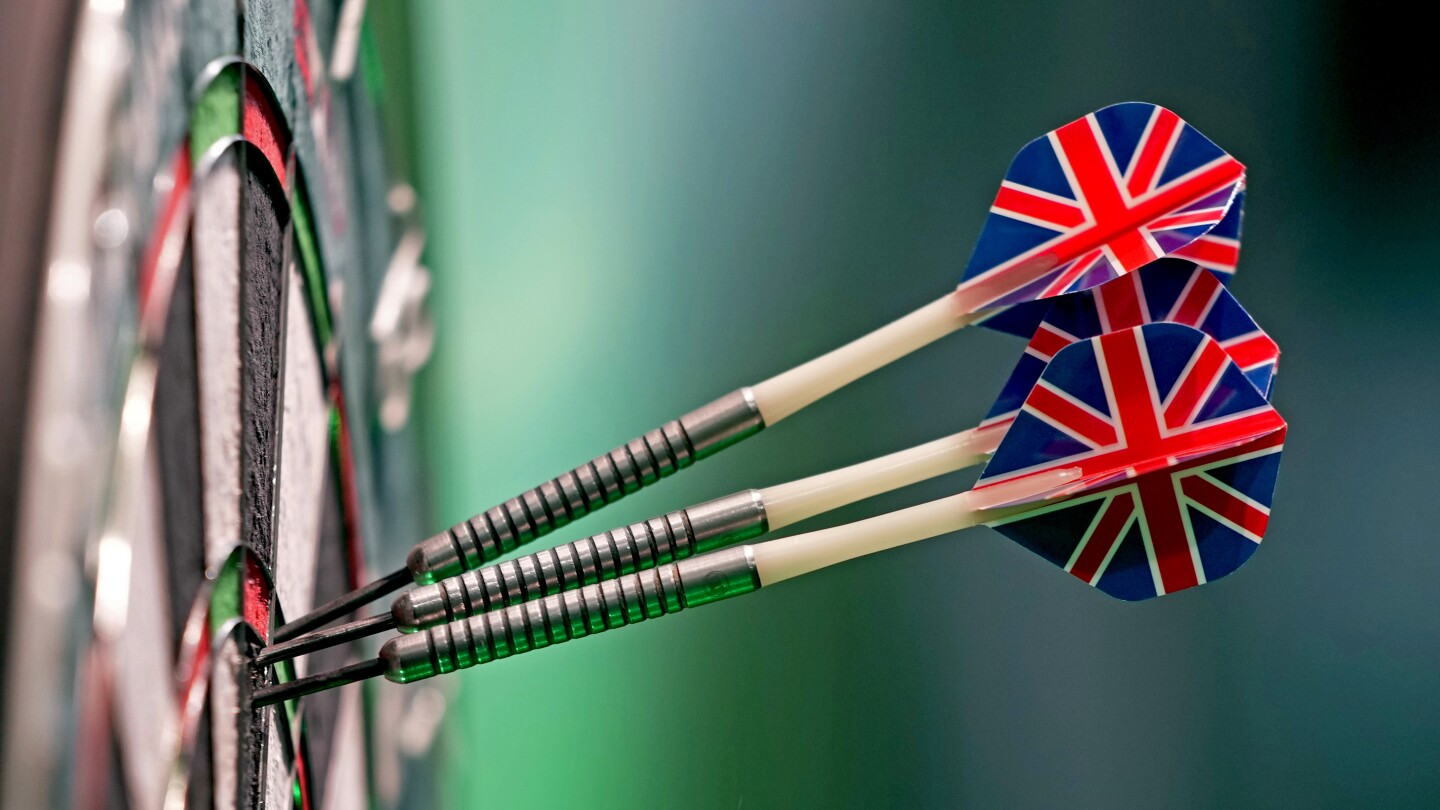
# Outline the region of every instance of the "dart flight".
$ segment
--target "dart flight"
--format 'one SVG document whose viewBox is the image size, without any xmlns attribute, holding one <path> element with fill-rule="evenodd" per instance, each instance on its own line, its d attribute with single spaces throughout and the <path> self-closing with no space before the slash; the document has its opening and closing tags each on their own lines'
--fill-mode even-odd
<svg viewBox="0 0 1440 810">
<path fill-rule="evenodd" d="M 1215 339 L 1261 394 L 1268 398 L 1279 361 L 1279 346 L 1265 333 L 1215 275 L 1194 264 L 1166 258 L 1089 290 L 1053 299 L 1031 336 L 1020 358 L 981 426 L 1007 424 L 1013 419 L 1052 358 L 1060 349 L 1082 339 L 1149 323 L 1171 322 L 1195 328 Z"/>
<path fill-rule="evenodd" d="M 1067 346 L 1047 367 L 978 480 L 977 491 L 1061 469 L 1080 469 L 1087 494 L 999 522 L 1001 532 L 1117 599 L 1139 600 L 1202 584 L 1233 572 L 1253 554 L 1266 528 L 1286 423 L 1215 340 L 1189 327 L 1166 323 L 1121 330 Z"/>
</svg>

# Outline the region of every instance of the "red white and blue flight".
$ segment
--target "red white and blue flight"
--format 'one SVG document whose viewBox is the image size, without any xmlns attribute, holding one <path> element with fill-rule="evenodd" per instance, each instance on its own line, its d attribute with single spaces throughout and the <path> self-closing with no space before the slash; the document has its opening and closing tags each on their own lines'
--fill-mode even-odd
<svg viewBox="0 0 1440 810">
<path fill-rule="evenodd" d="M 1214 274 L 1188 261 L 1162 259 L 1126 275 L 1086 291 L 1053 299 L 981 427 L 1003 425 L 1014 418 L 1053 357 L 1065 346 L 1109 332 L 1151 323 L 1170 322 L 1197 328 L 1214 339 L 1264 397 L 1268 397 L 1278 365 L 1280 350 L 1275 341 L 1259 326 Z"/>
<path fill-rule="evenodd" d="M 1189 258 L 1219 273 L 1233 272 L 1241 221 L 1236 203 L 1244 184 L 1245 166 L 1172 112 L 1152 103 L 1130 102 L 1109 106 L 1063 126 L 1028 144 L 1013 158 L 955 294 L 958 308 L 967 312 L 1006 308 L 1096 286 L 1165 256 L 1189 250 Z M 993 318 L 990 326 L 1028 336 L 1043 313 L 1031 311 L 1027 317 Z M 1215 238 L 1195 244 L 1219 227 Z"/>
<path fill-rule="evenodd" d="M 1057 469 L 1080 469 L 1083 492 L 993 525 L 1006 536 L 1109 595 L 1133 601 L 1170 593 L 1223 577 L 1247 561 L 1265 534 L 1286 424 L 1216 340 L 1198 330 L 1175 323 L 1155 323 L 1111 332 L 1064 347 L 1048 365 L 978 481 L 977 489 Z"/>
</svg>

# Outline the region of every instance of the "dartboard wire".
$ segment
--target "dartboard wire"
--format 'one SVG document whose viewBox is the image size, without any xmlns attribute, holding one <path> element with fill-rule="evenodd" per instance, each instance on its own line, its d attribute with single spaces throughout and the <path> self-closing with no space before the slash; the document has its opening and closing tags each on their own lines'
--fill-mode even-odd
<svg viewBox="0 0 1440 810">
<path fill-rule="evenodd" d="M 282 286 L 281 321 L 286 326 L 280 330 L 278 378 L 281 382 L 277 412 L 275 469 L 277 494 L 285 483 L 283 479 L 285 436 L 284 424 L 289 360 L 288 342 L 295 337 L 290 334 L 290 307 L 305 304 L 305 300 L 295 301 L 292 292 L 292 275 L 302 278 L 296 248 L 295 190 L 299 181 L 296 165 L 296 151 L 292 140 L 287 151 L 287 187 L 285 191 L 289 212 L 284 230 L 281 264 L 285 278 Z M 313 791 L 306 753 L 308 748 L 304 704 L 299 701 L 291 701 L 280 708 L 270 722 L 278 723 L 285 732 L 276 736 L 282 743 L 281 757 L 288 765 L 287 777 L 292 787 L 296 806 L 304 810 L 309 810 Z M 274 564 L 277 572 L 281 564 L 280 497 L 275 500 L 271 534 L 275 547 Z M 271 592 L 274 603 L 271 615 L 273 627 L 283 622 L 284 606 L 281 602 L 282 593 L 277 588 Z M 305 321 L 309 328 L 309 335 L 318 345 L 320 341 L 313 314 L 305 307 Z M 288 680 L 298 676 L 291 667 L 281 675 Z M 271 759 L 267 756 L 263 760 L 268 768 Z M 324 542 L 317 534 L 315 542 Z"/>
<path fill-rule="evenodd" d="M 287 252 L 287 261 L 292 272 L 295 272 L 295 254 L 294 249 L 295 243 L 294 238 L 295 234 L 294 219 L 292 219 L 285 248 Z M 292 731 L 295 735 L 295 742 L 300 745 L 304 739 L 304 710 L 301 705 L 294 713 L 297 720 L 292 726 Z M 276 609 L 272 615 L 272 620 L 276 625 L 284 623 L 284 611 L 285 605 L 279 604 L 279 599 L 283 596 L 276 590 Z M 307 302 L 304 297 L 297 301 L 292 293 L 291 287 L 287 287 L 287 297 L 285 297 L 285 308 L 296 306 L 304 307 Z M 284 477 L 284 454 L 276 460 L 276 470 L 281 471 L 280 475 Z M 282 538 L 279 529 L 278 515 L 276 515 L 275 532 L 276 544 Z M 327 446 L 334 436 L 327 429 Z M 327 460 L 327 464 L 333 464 L 334 458 L 332 454 Z M 279 434 L 284 438 L 284 427 L 280 427 Z M 287 330 L 285 340 L 292 339 Z M 276 564 L 282 561 L 276 553 Z M 307 318 L 307 323 L 313 324 L 315 322 Z M 306 307 L 305 314 L 312 314 Z M 282 379 L 285 379 L 284 370 L 282 370 Z M 284 407 L 280 410 L 284 415 Z M 334 390 L 327 387 L 327 391 Z M 329 497 L 326 492 L 324 497 Z M 279 551 L 278 545 L 275 552 Z M 293 672 L 290 677 L 295 677 Z M 288 351 L 284 355 L 288 357 Z M 281 479 L 281 485 L 285 481 Z"/>
<path fill-rule="evenodd" d="M 269 473 L 272 492 L 269 519 L 270 557 L 270 576 L 275 579 L 279 548 L 280 489 L 284 483 L 281 479 L 283 465 L 286 392 L 289 335 L 290 277 L 292 270 L 292 218 L 287 213 L 281 236 L 281 256 L 279 264 L 279 306 L 276 315 L 276 350 L 274 411 L 272 441 L 273 447 Z M 267 627 L 263 633 L 269 639 L 273 628 Z M 274 602 L 279 603 L 279 589 L 274 592 Z"/>
</svg>

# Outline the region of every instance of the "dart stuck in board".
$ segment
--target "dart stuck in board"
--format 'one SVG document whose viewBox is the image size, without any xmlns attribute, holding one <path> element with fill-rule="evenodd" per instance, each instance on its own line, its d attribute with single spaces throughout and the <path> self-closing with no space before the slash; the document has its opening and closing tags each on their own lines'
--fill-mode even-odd
<svg viewBox="0 0 1440 810">
<path fill-rule="evenodd" d="M 1278 363 L 1279 349 L 1211 272 L 1187 261 L 1161 260 L 1094 288 L 1054 299 L 993 407 L 979 427 L 848 467 L 773 486 L 746 490 L 407 590 L 398 596 L 386 614 L 311 633 L 261 650 L 256 663 L 282 660 L 391 629 L 407 632 L 629 574 L 754 538 L 865 498 L 987 461 L 1057 351 L 1079 339 L 1146 323 L 1179 323 L 1197 328 L 1221 346 L 1263 397 L 1268 394 Z"/>
<path fill-rule="evenodd" d="M 254 703 L 264 705 L 343 682 L 378 675 L 403 684 L 743 594 L 859 557 L 980 524 L 989 525 L 1077 578 L 1116 598 L 1135 602 L 1211 582 L 1234 572 L 1252 556 L 1264 536 L 1286 427 L 1284 420 L 1213 338 L 1188 326 L 1159 322 L 1125 329 L 1074 343 L 1060 351 L 1045 370 L 973 489 L 950 497 L 843 526 L 713 552 L 435 626 L 387 640 L 376 663 L 258 690 Z"/>
<path fill-rule="evenodd" d="M 362 604 L 403 587 L 407 582 L 428 583 L 482 566 L 519 547 L 778 422 L 848 384 L 965 326 L 985 322 L 1014 330 L 1016 320 L 1041 317 L 1039 312 L 1003 322 L 1004 311 L 1094 286 L 1187 248 L 1227 219 L 1244 182 L 1244 166 L 1168 109 L 1151 104 L 1132 102 L 1108 106 L 1051 132 L 1023 147 L 1009 167 L 957 289 L 899 319 L 829 353 L 752 386 L 742 388 L 423 541 L 410 553 L 405 570 L 397 571 L 275 629 L 273 640 L 282 643 L 334 621 Z"/>
</svg>

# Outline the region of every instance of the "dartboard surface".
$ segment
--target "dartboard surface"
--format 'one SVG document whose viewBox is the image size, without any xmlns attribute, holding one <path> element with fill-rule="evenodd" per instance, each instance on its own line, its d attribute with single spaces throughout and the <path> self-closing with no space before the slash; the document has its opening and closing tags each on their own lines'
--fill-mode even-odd
<svg viewBox="0 0 1440 810">
<path fill-rule="evenodd" d="M 0 803 L 7 807 L 328 808 L 395 805 L 425 743 L 369 733 L 411 697 L 360 685 L 260 710 L 248 709 L 248 692 L 271 681 L 349 662 L 361 651 L 343 646 L 271 673 L 250 666 L 250 657 L 282 622 L 353 588 L 401 552 L 382 543 L 415 535 L 422 498 L 406 422 L 410 376 L 428 353 L 429 335 L 421 307 L 428 277 L 418 261 L 423 235 L 386 112 L 384 72 L 364 3 L 323 0 L 136 0 L 80 4 L 74 13 L 36 320 L 24 446 L 4 643 L 6 666 L 3 744 L 9 752 Z"/>
</svg>

